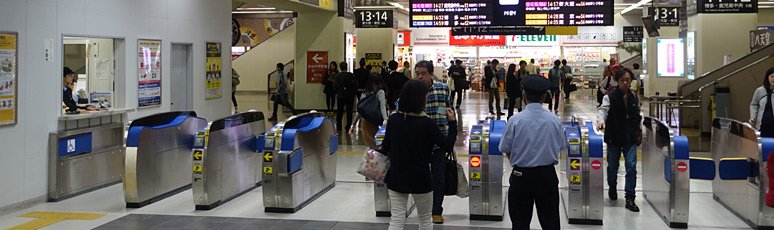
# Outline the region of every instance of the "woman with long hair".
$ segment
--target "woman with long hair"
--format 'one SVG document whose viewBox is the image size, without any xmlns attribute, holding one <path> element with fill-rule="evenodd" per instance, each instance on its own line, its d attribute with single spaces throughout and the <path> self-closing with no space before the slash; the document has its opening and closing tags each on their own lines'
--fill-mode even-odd
<svg viewBox="0 0 774 230">
<path fill-rule="evenodd" d="M 764 76 L 762 85 L 755 90 L 750 106 L 750 123 L 760 130 L 761 137 L 774 137 L 774 111 L 772 108 L 774 102 L 772 102 L 772 91 L 774 87 L 774 67 L 767 70 Z"/>
<path fill-rule="evenodd" d="M 328 72 L 325 76 L 322 81 L 324 88 L 324 93 L 326 96 L 326 103 L 328 111 L 334 111 L 336 98 L 336 92 L 334 87 L 335 77 L 339 72 L 337 63 L 335 61 L 331 61 Z"/>
</svg>

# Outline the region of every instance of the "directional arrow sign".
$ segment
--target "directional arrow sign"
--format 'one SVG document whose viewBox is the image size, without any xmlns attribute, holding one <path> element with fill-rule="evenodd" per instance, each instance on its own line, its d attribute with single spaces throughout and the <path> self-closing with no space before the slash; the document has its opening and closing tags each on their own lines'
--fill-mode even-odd
<svg viewBox="0 0 774 230">
<path fill-rule="evenodd" d="M 306 75 L 307 79 L 307 83 L 321 83 L 323 79 L 328 72 L 328 63 L 327 65 L 329 55 L 327 51 L 307 51 L 306 68 L 307 68 Z"/>
<path fill-rule="evenodd" d="M 581 165 L 580 160 L 581 159 L 572 159 L 571 158 L 570 163 L 571 170 L 580 170 Z"/>
<path fill-rule="evenodd" d="M 315 63 L 315 64 L 319 64 L 321 59 L 322 60 L 324 59 L 321 57 L 319 57 L 319 53 L 315 53 L 315 54 L 312 59 Z"/>
<path fill-rule="evenodd" d="M 201 150 L 195 150 L 193 155 L 193 159 L 198 161 L 202 160 L 203 154 Z"/>
<path fill-rule="evenodd" d="M 271 152 L 265 152 L 263 158 L 264 158 L 264 162 L 272 162 L 273 160 L 273 153 Z"/>
</svg>

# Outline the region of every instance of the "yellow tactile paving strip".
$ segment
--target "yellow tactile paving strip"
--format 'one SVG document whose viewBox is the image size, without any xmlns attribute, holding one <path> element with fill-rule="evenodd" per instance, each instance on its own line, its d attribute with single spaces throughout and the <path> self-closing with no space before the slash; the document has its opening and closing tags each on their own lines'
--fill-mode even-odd
<svg viewBox="0 0 774 230">
<path fill-rule="evenodd" d="M 61 212 L 31 212 L 18 216 L 20 217 L 37 218 L 34 220 L 30 221 L 23 224 L 19 225 L 9 228 L 9 230 L 23 230 L 38 229 L 43 228 L 56 223 L 66 220 L 94 220 L 99 218 L 105 216 L 105 214 L 95 213 L 83 213 Z"/>
</svg>

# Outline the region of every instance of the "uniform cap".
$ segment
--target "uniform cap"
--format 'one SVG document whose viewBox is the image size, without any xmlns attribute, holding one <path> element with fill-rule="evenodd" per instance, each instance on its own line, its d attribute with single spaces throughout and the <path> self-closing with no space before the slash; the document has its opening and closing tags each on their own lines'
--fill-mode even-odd
<svg viewBox="0 0 774 230">
<path fill-rule="evenodd" d="M 545 94 L 545 93 L 551 86 L 551 82 L 547 79 L 541 76 L 536 74 L 532 74 L 532 75 L 527 76 L 523 82 L 523 84 L 525 91 L 529 94 L 533 94 L 540 95 Z"/>
</svg>

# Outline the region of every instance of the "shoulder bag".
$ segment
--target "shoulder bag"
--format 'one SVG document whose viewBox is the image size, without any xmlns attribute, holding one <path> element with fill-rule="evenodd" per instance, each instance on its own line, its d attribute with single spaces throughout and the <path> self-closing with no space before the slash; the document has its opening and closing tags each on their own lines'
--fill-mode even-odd
<svg viewBox="0 0 774 230">
<path fill-rule="evenodd" d="M 357 113 L 359 114 L 370 123 L 377 126 L 382 124 L 384 119 L 381 113 L 381 106 L 379 101 L 377 97 L 378 92 L 372 92 L 364 98 L 358 102 L 357 107 Z"/>
</svg>

